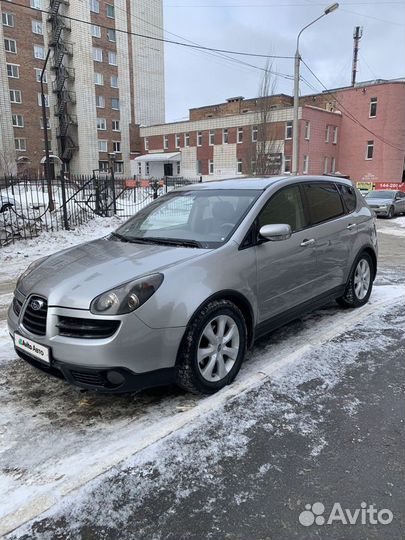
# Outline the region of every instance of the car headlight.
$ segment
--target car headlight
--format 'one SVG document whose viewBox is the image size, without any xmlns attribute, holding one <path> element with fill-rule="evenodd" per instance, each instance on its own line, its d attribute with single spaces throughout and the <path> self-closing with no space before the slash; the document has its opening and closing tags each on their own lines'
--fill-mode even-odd
<svg viewBox="0 0 405 540">
<path fill-rule="evenodd" d="M 90 307 L 90 311 L 94 314 L 101 315 L 118 315 L 130 313 L 138 308 L 142 305 L 153 295 L 163 282 L 163 274 L 152 274 L 124 284 L 100 295 L 93 300 Z"/>
<path fill-rule="evenodd" d="M 17 289 L 22 280 L 26 277 L 41 264 L 49 257 L 47 256 L 40 258 L 36 260 L 28 266 L 26 270 L 20 275 L 17 281 L 16 287 Z"/>
</svg>

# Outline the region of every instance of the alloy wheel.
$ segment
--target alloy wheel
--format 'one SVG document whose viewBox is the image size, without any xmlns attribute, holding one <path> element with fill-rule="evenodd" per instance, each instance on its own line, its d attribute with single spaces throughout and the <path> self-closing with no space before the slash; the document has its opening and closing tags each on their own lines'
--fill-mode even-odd
<svg viewBox="0 0 405 540">
<path fill-rule="evenodd" d="M 371 276 L 370 266 L 367 260 L 361 259 L 358 263 L 355 271 L 354 278 L 354 290 L 356 295 L 359 300 L 363 300 L 366 296 L 370 288 Z"/>
</svg>

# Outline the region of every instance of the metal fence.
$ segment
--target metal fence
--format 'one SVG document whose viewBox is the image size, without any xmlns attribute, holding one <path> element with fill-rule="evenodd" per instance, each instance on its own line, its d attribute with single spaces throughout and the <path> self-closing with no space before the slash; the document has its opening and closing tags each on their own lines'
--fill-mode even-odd
<svg viewBox="0 0 405 540">
<path fill-rule="evenodd" d="M 179 186 L 198 182 L 198 179 L 187 179 L 180 177 L 167 177 L 163 179 L 150 179 L 146 180 L 138 178 L 125 179 L 108 176 L 94 175 L 69 177 L 61 176 L 49 181 L 42 178 L 28 178 L 8 177 L 0 178 L 0 248 L 21 239 L 32 239 L 44 231 L 70 230 L 98 216 L 106 217 L 114 215 L 125 218 L 129 218 L 154 199 Z"/>
</svg>

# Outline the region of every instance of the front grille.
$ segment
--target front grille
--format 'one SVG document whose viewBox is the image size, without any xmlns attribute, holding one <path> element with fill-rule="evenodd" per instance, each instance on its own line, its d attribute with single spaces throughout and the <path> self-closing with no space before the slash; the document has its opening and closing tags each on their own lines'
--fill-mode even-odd
<svg viewBox="0 0 405 540">
<path fill-rule="evenodd" d="M 70 374 L 77 383 L 94 386 L 101 387 L 106 387 L 107 383 L 100 373 L 96 372 L 81 372 L 73 370 L 70 370 Z"/>
<path fill-rule="evenodd" d="M 101 339 L 110 337 L 116 332 L 120 324 L 120 321 L 112 320 L 86 319 L 73 317 L 59 316 L 59 321 L 57 325 L 60 336 L 85 339 Z"/>
<path fill-rule="evenodd" d="M 13 310 L 16 316 L 19 316 L 21 311 L 22 305 L 23 305 L 21 301 L 19 300 L 14 296 L 13 301 Z"/>
<path fill-rule="evenodd" d="M 29 300 L 24 313 L 22 322 L 25 328 L 30 332 L 37 335 L 46 335 L 47 309 L 47 302 L 44 298 L 37 296 L 32 296 Z"/>
</svg>

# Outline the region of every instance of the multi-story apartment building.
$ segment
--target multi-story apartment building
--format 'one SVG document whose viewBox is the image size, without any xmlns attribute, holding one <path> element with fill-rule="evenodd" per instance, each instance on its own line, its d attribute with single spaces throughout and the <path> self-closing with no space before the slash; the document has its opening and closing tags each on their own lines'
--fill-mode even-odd
<svg viewBox="0 0 405 540">
<path fill-rule="evenodd" d="M 265 98 L 249 99 L 231 98 L 224 103 L 190 110 L 188 121 L 142 127 L 140 131 L 144 153 L 133 161 L 132 173 L 144 177 L 160 177 L 164 175 L 179 175 L 192 178 L 199 176 L 207 180 L 252 174 L 256 171 L 261 174 L 291 173 L 292 150 L 293 98 L 282 94 Z M 386 81 L 380 80 L 358 84 L 354 86 L 302 97 L 299 109 L 299 174 L 327 174 L 340 172 L 356 181 L 372 181 L 401 182 L 404 178 L 405 134 L 405 80 Z"/>
<path fill-rule="evenodd" d="M 161 41 L 151 41 L 138 35 L 149 34 L 159 38 L 163 37 L 163 13 L 162 0 L 48 0 L 19 0 L 0 3 L 1 22 L 0 27 L 0 173 L 42 172 L 45 159 L 44 144 L 44 129 L 41 110 L 40 75 L 49 49 L 51 50 L 45 73 L 45 91 L 48 135 L 53 167 L 77 174 L 88 174 L 95 170 L 105 171 L 112 165 L 117 173 L 130 175 L 130 157 L 138 139 L 136 125 L 164 122 L 164 66 L 163 45 Z"/>
</svg>

